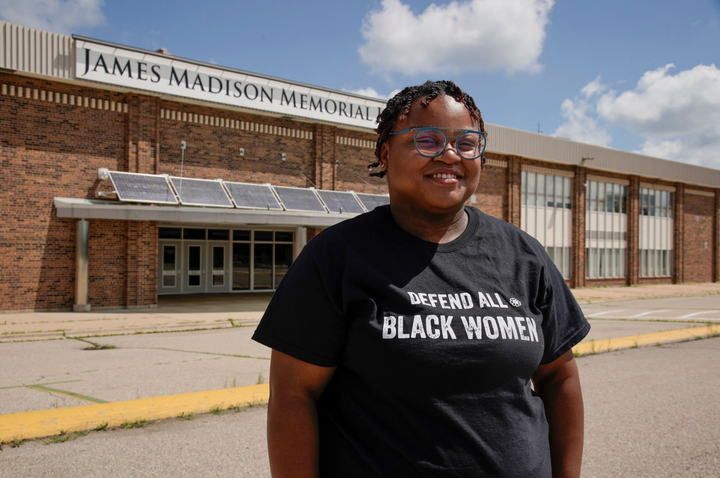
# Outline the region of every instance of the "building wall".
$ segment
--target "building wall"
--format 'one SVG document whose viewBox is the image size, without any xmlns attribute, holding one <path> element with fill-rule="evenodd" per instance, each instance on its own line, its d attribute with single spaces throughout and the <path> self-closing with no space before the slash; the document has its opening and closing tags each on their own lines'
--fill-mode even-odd
<svg viewBox="0 0 720 478">
<path fill-rule="evenodd" d="M 507 161 L 498 159 L 495 155 L 488 155 L 488 160 L 492 160 L 484 168 L 481 174 L 479 186 L 475 192 L 476 203 L 471 205 L 477 207 L 485 213 L 496 218 L 502 219 L 506 219 L 508 206 L 509 190 L 507 186 L 508 180 L 508 174 Z"/>
<path fill-rule="evenodd" d="M 122 171 L 255 183 L 384 194 L 387 190 L 385 179 L 370 177 L 366 167 L 374 162 L 375 134 L 339 127 L 245 113 L 206 106 L 180 103 L 138 94 L 126 94 L 0 73 L 0 179 L 0 265 L 6 273 L 0 277 L 0 310 L 67 309 L 73 306 L 75 286 L 75 220 L 57 218 L 53 205 L 53 197 L 97 198 L 97 191 L 112 191 L 112 183 L 96 179 L 99 167 Z M 468 202 L 488 214 L 520 226 L 521 176 L 523 165 L 573 172 L 572 259 L 572 286 L 607 285 L 714 280 L 718 274 L 717 219 L 719 199 L 705 195 L 685 193 L 683 184 L 599 171 L 580 166 L 562 165 L 490 153 L 473 201 Z M 147 307 L 157 303 L 157 222 L 90 221 L 89 256 L 89 302 L 95 307 Z M 628 275 L 627 279 L 585 280 L 585 184 L 587 174 L 628 179 Z M 676 187 L 673 277 L 640 278 L 638 272 L 638 197 L 641 182 Z M 312 239 L 320 229 L 309 228 L 307 238 Z M 183 158 L 180 141 L 188 143 Z"/>
<path fill-rule="evenodd" d="M 709 282 L 713 280 L 713 223 L 715 211 L 715 198 L 685 193 L 684 215 L 684 282 Z"/>
<path fill-rule="evenodd" d="M 0 96 L 0 198 L 0 265 L 4 272 L 0 277 L 0 310 L 49 309 L 64 309 L 72 306 L 74 294 L 75 260 L 75 221 L 57 218 L 53 206 L 54 196 L 93 197 L 97 182 L 97 167 L 119 168 L 125 151 L 124 135 L 126 114 L 117 110 L 125 98 L 118 94 L 9 75 L 0 74 L 0 85 L 5 85 Z M 115 107 L 115 112 L 110 109 L 111 102 Z"/>
<path fill-rule="evenodd" d="M 367 165 L 374 160 L 374 135 L 335 127 L 165 101 L 144 95 L 124 94 L 0 73 L 0 160 L 3 187 L 0 191 L 0 265 L 8 272 L 0 277 L 0 310 L 40 310 L 72 308 L 75 291 L 75 220 L 58 219 L 53 208 L 53 197 L 97 198 L 97 191 L 113 191 L 111 182 L 97 180 L 98 168 L 122 171 L 190 177 L 288 186 L 386 193 L 385 180 L 368 176 Z M 149 307 L 157 303 L 157 224 L 120 221 L 91 221 L 89 243 L 89 303 L 101 307 Z M 179 141 L 188 143 L 183 162 Z M 246 155 L 240 156 L 239 147 L 243 147 Z"/>
</svg>

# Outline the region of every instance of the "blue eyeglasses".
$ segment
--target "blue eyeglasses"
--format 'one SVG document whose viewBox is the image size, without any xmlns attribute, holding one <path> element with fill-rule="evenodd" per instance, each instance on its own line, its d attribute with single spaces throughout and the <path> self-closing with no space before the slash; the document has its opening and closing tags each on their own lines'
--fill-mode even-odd
<svg viewBox="0 0 720 478">
<path fill-rule="evenodd" d="M 455 149 L 460 157 L 467 160 L 473 160 L 482 156 L 486 146 L 487 133 L 479 131 L 467 130 L 463 131 L 456 136 L 448 136 L 441 128 L 431 127 L 418 127 L 389 133 L 389 136 L 406 133 L 415 132 L 414 139 L 414 145 L 419 154 L 425 157 L 432 158 L 442 155 L 446 149 L 449 139 L 455 139 Z"/>
</svg>

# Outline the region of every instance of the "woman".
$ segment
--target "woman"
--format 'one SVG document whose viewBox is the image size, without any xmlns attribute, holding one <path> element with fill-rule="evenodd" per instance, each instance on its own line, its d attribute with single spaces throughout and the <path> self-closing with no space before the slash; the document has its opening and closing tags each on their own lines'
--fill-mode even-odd
<svg viewBox="0 0 720 478">
<path fill-rule="evenodd" d="M 281 283 L 253 338 L 272 348 L 268 440 L 272 477 L 578 477 L 580 472 L 583 438 L 583 407 L 578 373 L 571 349 L 590 329 L 563 279 L 538 242 L 515 227 L 463 206 L 480 182 L 486 134 L 476 103 L 452 82 L 442 81 L 404 89 L 390 101 L 378 120 L 377 167 L 387 180 L 391 204 L 328 229 L 308 243 Z"/>
</svg>

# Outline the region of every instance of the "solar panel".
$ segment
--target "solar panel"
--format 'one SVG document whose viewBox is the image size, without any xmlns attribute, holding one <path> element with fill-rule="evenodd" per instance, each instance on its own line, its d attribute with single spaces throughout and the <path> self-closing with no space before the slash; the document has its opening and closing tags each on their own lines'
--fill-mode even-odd
<svg viewBox="0 0 720 478">
<path fill-rule="evenodd" d="M 186 178 L 170 177 L 170 182 L 177 193 L 181 204 L 186 205 L 233 208 L 233 205 L 219 181 Z"/>
<path fill-rule="evenodd" d="M 325 204 L 329 211 L 335 213 L 363 213 L 364 209 L 352 192 L 345 192 L 325 190 L 316 190 L 317 193 Z"/>
<path fill-rule="evenodd" d="M 360 193 L 355 194 L 369 212 L 379 206 L 389 204 L 389 196 L 385 195 L 380 195 Z"/>
<path fill-rule="evenodd" d="M 170 204 L 177 204 L 178 202 L 165 176 L 110 171 L 109 176 L 120 201 Z"/>
<path fill-rule="evenodd" d="M 261 209 L 272 210 L 282 210 L 282 207 L 273 193 L 269 185 L 252 184 L 232 182 L 224 182 L 225 187 L 230 195 L 236 207 L 241 208 Z"/>
<path fill-rule="evenodd" d="M 314 190 L 310 189 L 285 187 L 274 186 L 273 188 L 286 210 L 305 211 L 326 212 L 325 208 L 315 194 Z"/>
</svg>

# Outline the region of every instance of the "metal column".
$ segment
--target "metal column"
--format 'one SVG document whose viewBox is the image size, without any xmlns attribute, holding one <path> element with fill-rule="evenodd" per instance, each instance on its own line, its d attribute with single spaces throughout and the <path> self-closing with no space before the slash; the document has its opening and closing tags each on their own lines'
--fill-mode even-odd
<svg viewBox="0 0 720 478">
<path fill-rule="evenodd" d="M 80 312 L 87 312 L 91 311 L 91 306 L 88 302 L 88 248 L 89 224 L 86 219 L 80 219 L 76 224 L 76 282 L 75 303 L 73 306 L 73 311 Z"/>
<path fill-rule="evenodd" d="M 295 230 L 295 234 L 293 252 L 293 261 L 297 258 L 303 248 L 307 243 L 307 227 L 297 227 Z"/>
</svg>

